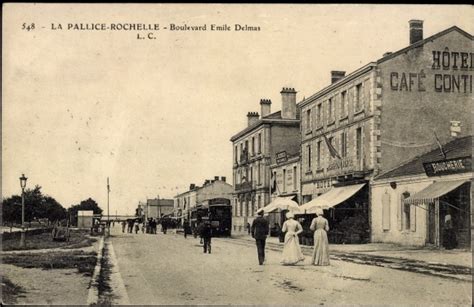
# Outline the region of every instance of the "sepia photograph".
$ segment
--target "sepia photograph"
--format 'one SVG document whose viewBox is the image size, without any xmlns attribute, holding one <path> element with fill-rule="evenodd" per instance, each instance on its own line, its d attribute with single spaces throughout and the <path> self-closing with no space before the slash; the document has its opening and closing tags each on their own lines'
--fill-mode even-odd
<svg viewBox="0 0 474 307">
<path fill-rule="evenodd" d="M 2 12 L 1 188 L 2 192 L 0 277 L 1 281 L 1 305 L 67 305 L 90 306 L 138 305 L 443 305 L 472 306 L 473 181 L 472 162 L 473 115 L 474 13 L 472 5 L 316 4 L 233 4 L 3 3 Z"/>
</svg>

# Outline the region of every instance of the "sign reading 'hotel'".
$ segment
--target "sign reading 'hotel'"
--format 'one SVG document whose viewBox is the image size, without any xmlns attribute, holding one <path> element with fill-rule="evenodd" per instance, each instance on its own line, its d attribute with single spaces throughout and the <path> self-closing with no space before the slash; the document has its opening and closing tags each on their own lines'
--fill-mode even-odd
<svg viewBox="0 0 474 307">
<path fill-rule="evenodd" d="M 452 174 L 459 173 L 467 172 L 471 171 L 471 157 L 463 157 L 461 158 L 457 158 L 438 161 L 432 162 L 423 163 L 424 168 L 427 176 L 436 176 Z"/>
</svg>

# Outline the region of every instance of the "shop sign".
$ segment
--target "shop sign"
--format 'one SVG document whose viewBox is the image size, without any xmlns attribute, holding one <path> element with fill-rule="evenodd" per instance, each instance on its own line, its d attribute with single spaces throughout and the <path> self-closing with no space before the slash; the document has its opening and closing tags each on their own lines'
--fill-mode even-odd
<svg viewBox="0 0 474 307">
<path fill-rule="evenodd" d="M 287 160 L 287 155 L 286 151 L 283 151 L 276 154 L 276 160 L 277 164 L 283 163 L 287 161 L 288 159 Z"/>
<path fill-rule="evenodd" d="M 436 176 L 452 174 L 470 172 L 472 168 L 472 157 L 462 157 L 460 158 L 456 158 L 430 162 L 422 163 L 424 168 L 427 176 Z"/>
</svg>

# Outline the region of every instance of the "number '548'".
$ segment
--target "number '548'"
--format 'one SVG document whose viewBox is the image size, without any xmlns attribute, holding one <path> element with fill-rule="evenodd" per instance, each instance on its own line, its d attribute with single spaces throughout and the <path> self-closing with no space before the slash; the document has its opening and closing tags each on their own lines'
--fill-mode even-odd
<svg viewBox="0 0 474 307">
<path fill-rule="evenodd" d="M 34 23 L 26 24 L 28 23 L 23 23 L 22 26 L 22 30 L 30 31 L 35 29 L 35 25 Z"/>
</svg>

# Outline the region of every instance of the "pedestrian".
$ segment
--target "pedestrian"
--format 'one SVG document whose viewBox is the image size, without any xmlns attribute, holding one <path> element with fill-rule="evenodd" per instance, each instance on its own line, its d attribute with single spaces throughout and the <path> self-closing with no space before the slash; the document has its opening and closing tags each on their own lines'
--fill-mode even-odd
<svg viewBox="0 0 474 307">
<path fill-rule="evenodd" d="M 269 233 L 269 224 L 267 220 L 263 216 L 264 212 L 262 210 L 257 213 L 258 217 L 252 222 L 251 231 L 251 235 L 256 241 L 259 265 L 263 265 L 265 258 L 265 245 L 267 236 Z"/>
<path fill-rule="evenodd" d="M 310 228 L 314 233 L 314 249 L 312 257 L 312 264 L 315 265 L 325 266 L 330 264 L 329 261 L 329 251 L 327 231 L 329 231 L 329 225 L 327 219 L 325 219 L 323 215 L 323 211 L 321 208 L 317 208 L 316 213 L 317 217 L 312 220 Z"/>
<path fill-rule="evenodd" d="M 210 255 L 211 251 L 211 244 L 212 230 L 211 225 L 209 221 L 205 221 L 207 222 L 201 223 L 201 228 L 200 235 L 203 240 L 203 251 L 204 253 L 208 252 Z"/>
<path fill-rule="evenodd" d="M 146 226 L 146 222 L 144 221 L 143 220 L 141 231 L 142 229 L 142 233 L 145 233 Z"/>
<path fill-rule="evenodd" d="M 139 230 L 140 226 L 139 228 L 139 223 L 137 220 L 135 223 L 135 234 L 137 234 L 138 233 L 140 229 Z"/>
<path fill-rule="evenodd" d="M 449 250 L 455 248 L 457 245 L 457 241 L 452 218 L 450 211 L 449 210 L 445 216 L 444 222 L 443 237 L 443 246 L 447 249 Z"/>
<path fill-rule="evenodd" d="M 186 220 L 184 220 L 183 227 L 184 234 L 184 238 L 188 238 L 187 237 L 188 232 L 190 232 L 189 222 Z"/>
<path fill-rule="evenodd" d="M 294 214 L 291 212 L 287 212 L 286 215 L 287 220 L 284 223 L 282 227 L 282 232 L 286 232 L 285 237 L 281 263 L 285 265 L 293 265 L 305 259 L 302 253 L 301 248 L 299 244 L 299 240 L 298 235 L 304 231 L 301 225 L 298 221 L 294 220 Z"/>
<path fill-rule="evenodd" d="M 250 223 L 247 223 L 246 227 L 248 232 L 248 235 L 252 234 L 251 233 L 251 227 Z"/>
<path fill-rule="evenodd" d="M 122 233 L 125 233 L 126 225 L 127 225 L 126 221 L 122 221 Z"/>
<path fill-rule="evenodd" d="M 163 234 L 166 234 L 167 230 L 168 224 L 166 220 L 167 219 L 162 219 L 161 223 L 162 229 Z"/>
</svg>

